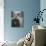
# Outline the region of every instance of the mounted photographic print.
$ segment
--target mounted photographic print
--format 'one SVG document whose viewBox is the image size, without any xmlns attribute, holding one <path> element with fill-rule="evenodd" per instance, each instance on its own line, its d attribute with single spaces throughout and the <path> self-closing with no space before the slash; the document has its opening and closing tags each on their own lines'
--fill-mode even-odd
<svg viewBox="0 0 46 46">
<path fill-rule="evenodd" d="M 24 12 L 22 11 L 11 11 L 11 27 L 24 27 Z"/>
</svg>

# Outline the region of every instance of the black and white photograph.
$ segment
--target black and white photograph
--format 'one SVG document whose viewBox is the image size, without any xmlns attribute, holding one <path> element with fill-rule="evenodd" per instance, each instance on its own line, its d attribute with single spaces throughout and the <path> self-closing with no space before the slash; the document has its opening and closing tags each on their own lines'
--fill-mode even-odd
<svg viewBox="0 0 46 46">
<path fill-rule="evenodd" d="M 14 27 L 23 27 L 24 25 L 24 12 L 22 11 L 11 11 L 11 20 L 12 18 L 11 22 L 11 26 Z"/>
</svg>

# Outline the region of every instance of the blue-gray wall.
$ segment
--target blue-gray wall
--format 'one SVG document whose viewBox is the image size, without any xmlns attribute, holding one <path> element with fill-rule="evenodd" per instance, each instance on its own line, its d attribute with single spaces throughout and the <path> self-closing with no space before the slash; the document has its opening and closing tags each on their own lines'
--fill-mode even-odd
<svg viewBox="0 0 46 46">
<path fill-rule="evenodd" d="M 10 41 L 17 41 L 21 38 L 23 37 L 31 30 L 32 26 L 32 20 L 35 16 L 36 18 L 36 16 L 35 12 L 38 11 L 39 11 L 40 7 L 40 0 L 5 0 L 4 6 L 5 4 L 4 15 L 4 21 L 5 19 L 4 24 L 5 28 L 4 26 L 5 30 L 4 28 L 4 32 L 5 38 L 4 36 L 5 40 Z M 11 13 L 12 9 L 13 11 L 22 10 L 24 11 L 24 27 L 22 28 L 23 27 L 19 28 L 15 28 L 17 27 L 13 28 L 11 26 Z"/>
</svg>

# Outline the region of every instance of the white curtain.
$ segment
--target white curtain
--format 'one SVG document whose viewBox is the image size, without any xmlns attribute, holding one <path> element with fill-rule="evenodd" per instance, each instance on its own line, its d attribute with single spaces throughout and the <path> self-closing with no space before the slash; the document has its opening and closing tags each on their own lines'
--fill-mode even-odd
<svg viewBox="0 0 46 46">
<path fill-rule="evenodd" d="M 0 42 L 3 42 L 4 40 L 4 0 L 0 0 Z"/>
</svg>

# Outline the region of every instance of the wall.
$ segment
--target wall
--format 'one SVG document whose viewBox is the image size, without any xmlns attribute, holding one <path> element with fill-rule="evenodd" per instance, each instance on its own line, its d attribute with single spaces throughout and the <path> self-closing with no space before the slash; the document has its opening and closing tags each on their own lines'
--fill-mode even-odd
<svg viewBox="0 0 46 46">
<path fill-rule="evenodd" d="M 4 32 L 5 38 L 4 36 L 5 40 L 10 41 L 17 41 L 21 38 L 25 36 L 30 30 L 31 32 L 32 25 L 32 21 L 34 17 L 36 17 L 35 11 L 36 12 L 38 12 L 40 8 L 40 0 L 5 0 L 4 3 L 5 1 L 4 6 L 5 4 L 4 11 Z M 22 10 L 24 11 L 24 27 L 22 28 L 23 27 L 19 28 L 12 28 L 11 25 L 11 13 L 12 9 L 13 11 Z"/>
<path fill-rule="evenodd" d="M 43 18 L 43 23 L 41 20 L 40 25 L 41 25 L 46 27 L 46 19 L 45 21 L 46 17 L 46 11 L 44 11 L 42 16 Z M 44 9 L 46 9 L 46 0 L 41 0 L 40 3 L 40 7 L 41 11 Z"/>
</svg>

